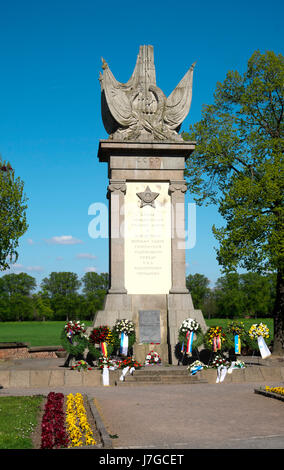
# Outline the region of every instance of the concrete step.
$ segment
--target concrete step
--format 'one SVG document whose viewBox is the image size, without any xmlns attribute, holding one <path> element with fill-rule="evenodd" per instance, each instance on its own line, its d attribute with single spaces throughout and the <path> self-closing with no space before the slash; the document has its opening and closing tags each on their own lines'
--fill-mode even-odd
<svg viewBox="0 0 284 470">
<path fill-rule="evenodd" d="M 126 375 L 124 381 L 118 381 L 116 385 L 133 385 L 172 384 L 188 384 L 203 383 L 207 383 L 206 379 L 202 379 L 198 376 L 190 376 L 187 370 L 157 370 L 153 371 L 141 370 L 136 370 L 133 375 Z"/>
</svg>

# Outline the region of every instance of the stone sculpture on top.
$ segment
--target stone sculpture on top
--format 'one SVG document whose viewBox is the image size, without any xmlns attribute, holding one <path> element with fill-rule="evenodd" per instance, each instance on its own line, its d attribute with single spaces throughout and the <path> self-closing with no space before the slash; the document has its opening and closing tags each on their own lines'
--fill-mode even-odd
<svg viewBox="0 0 284 470">
<path fill-rule="evenodd" d="M 123 84 L 116 80 L 107 64 L 103 58 L 103 71 L 100 75 L 102 110 L 102 119 L 106 130 L 109 135 L 109 139 L 117 141 L 138 141 L 142 142 L 157 141 L 182 141 L 182 137 L 178 133 L 181 125 L 189 112 L 191 104 L 194 63 L 168 98 L 156 84 L 156 77 L 154 61 L 153 45 L 140 46 L 135 68 L 131 77 L 127 83 Z"/>
</svg>

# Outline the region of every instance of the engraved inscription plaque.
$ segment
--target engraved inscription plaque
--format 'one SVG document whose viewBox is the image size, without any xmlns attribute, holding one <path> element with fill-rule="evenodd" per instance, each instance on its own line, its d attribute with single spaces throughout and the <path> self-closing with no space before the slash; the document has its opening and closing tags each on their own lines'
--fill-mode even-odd
<svg viewBox="0 0 284 470">
<path fill-rule="evenodd" d="M 124 256 L 125 284 L 128 294 L 168 294 L 171 287 L 171 200 L 169 194 L 169 182 L 151 182 L 127 182 L 124 211 L 125 216 L 124 225 L 125 254 Z M 141 201 L 136 193 L 143 194 L 148 186 L 150 188 L 150 192 L 157 195 L 153 205 L 146 203 L 141 208 Z"/>
<path fill-rule="evenodd" d="M 160 310 L 139 310 L 139 323 L 140 339 L 140 343 L 161 343 L 160 320 Z"/>
</svg>

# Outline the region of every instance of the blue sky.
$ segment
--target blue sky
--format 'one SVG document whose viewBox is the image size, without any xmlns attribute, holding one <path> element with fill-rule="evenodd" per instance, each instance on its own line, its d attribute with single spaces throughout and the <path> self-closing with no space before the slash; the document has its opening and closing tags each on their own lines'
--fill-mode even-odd
<svg viewBox="0 0 284 470">
<path fill-rule="evenodd" d="M 18 261 L 12 272 L 24 271 L 36 278 L 38 282 L 52 271 L 74 271 L 81 278 L 87 270 L 108 271 L 108 239 L 92 239 L 88 233 L 88 225 L 94 216 L 88 214 L 88 207 L 95 202 L 106 203 L 107 165 L 98 161 L 97 155 L 99 140 L 108 137 L 101 121 L 99 74 L 102 56 L 107 61 L 117 80 L 125 83 L 133 72 L 140 44 L 152 44 L 154 48 L 157 84 L 168 96 L 193 62 L 197 61 L 194 74 L 193 95 L 190 113 L 182 125 L 183 130 L 200 119 L 202 105 L 211 103 L 217 81 L 223 81 L 228 70 L 244 71 L 248 60 L 257 48 L 262 52 L 269 50 L 283 54 L 283 1 L 262 1 L 214 2 L 205 0 L 201 2 L 157 0 L 139 2 L 127 1 L 65 0 L 33 1 L 11 0 L 0 4 L 0 99 L 1 107 L 0 152 L 5 160 L 9 160 L 25 184 L 25 192 L 29 200 L 27 215 L 29 229 L 20 240 Z M 204 274 L 214 283 L 221 274 L 214 248 L 217 244 L 210 227 L 223 224 L 216 207 L 196 208 L 197 221 L 196 246 L 186 252 L 187 272 L 193 274 L 197 272 Z M 191 195 L 187 194 L 187 202 L 192 202 Z"/>
</svg>

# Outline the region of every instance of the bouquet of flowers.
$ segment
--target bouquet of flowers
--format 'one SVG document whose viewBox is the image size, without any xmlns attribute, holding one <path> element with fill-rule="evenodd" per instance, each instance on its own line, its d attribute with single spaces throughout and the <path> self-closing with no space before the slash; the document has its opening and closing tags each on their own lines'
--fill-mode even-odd
<svg viewBox="0 0 284 470">
<path fill-rule="evenodd" d="M 221 355 L 219 353 L 213 360 L 211 364 L 211 367 L 216 369 L 221 366 L 228 367 L 230 366 L 230 361 L 229 361 Z"/>
<path fill-rule="evenodd" d="M 135 360 L 130 357 L 129 357 L 119 362 L 119 369 L 124 369 L 122 368 L 128 367 L 132 368 L 139 369 L 143 366 Z"/>
<path fill-rule="evenodd" d="M 234 368 L 245 368 L 245 363 L 242 361 L 237 360 L 234 365 Z"/>
<path fill-rule="evenodd" d="M 161 359 L 158 353 L 152 350 L 146 355 L 145 364 L 145 365 L 160 364 L 161 364 Z"/>
<path fill-rule="evenodd" d="M 83 360 L 79 360 L 72 366 L 71 367 L 72 370 L 78 370 L 76 371 L 87 370 L 92 370 L 92 369 L 88 364 L 87 362 Z"/>
<path fill-rule="evenodd" d="M 83 353 L 87 345 L 88 341 L 85 324 L 78 321 L 68 321 L 65 325 L 61 334 L 61 344 L 66 351 L 70 354 L 76 357 L 77 356 Z"/>
<path fill-rule="evenodd" d="M 249 335 L 251 339 L 256 339 L 260 336 L 264 337 L 265 338 L 269 338 L 269 330 L 266 324 L 260 323 L 258 324 L 253 324 L 250 329 L 249 331 Z"/>
<path fill-rule="evenodd" d="M 193 362 L 193 363 L 189 365 L 187 369 L 188 369 L 191 375 L 195 375 L 198 371 L 198 370 L 202 370 L 203 368 L 207 368 L 201 361 L 197 360 Z"/>
<path fill-rule="evenodd" d="M 111 368 L 115 369 L 118 368 L 118 364 L 114 361 L 107 357 L 103 356 L 102 356 L 98 358 L 98 365 L 99 369 L 103 369 L 104 367 Z"/>
</svg>

